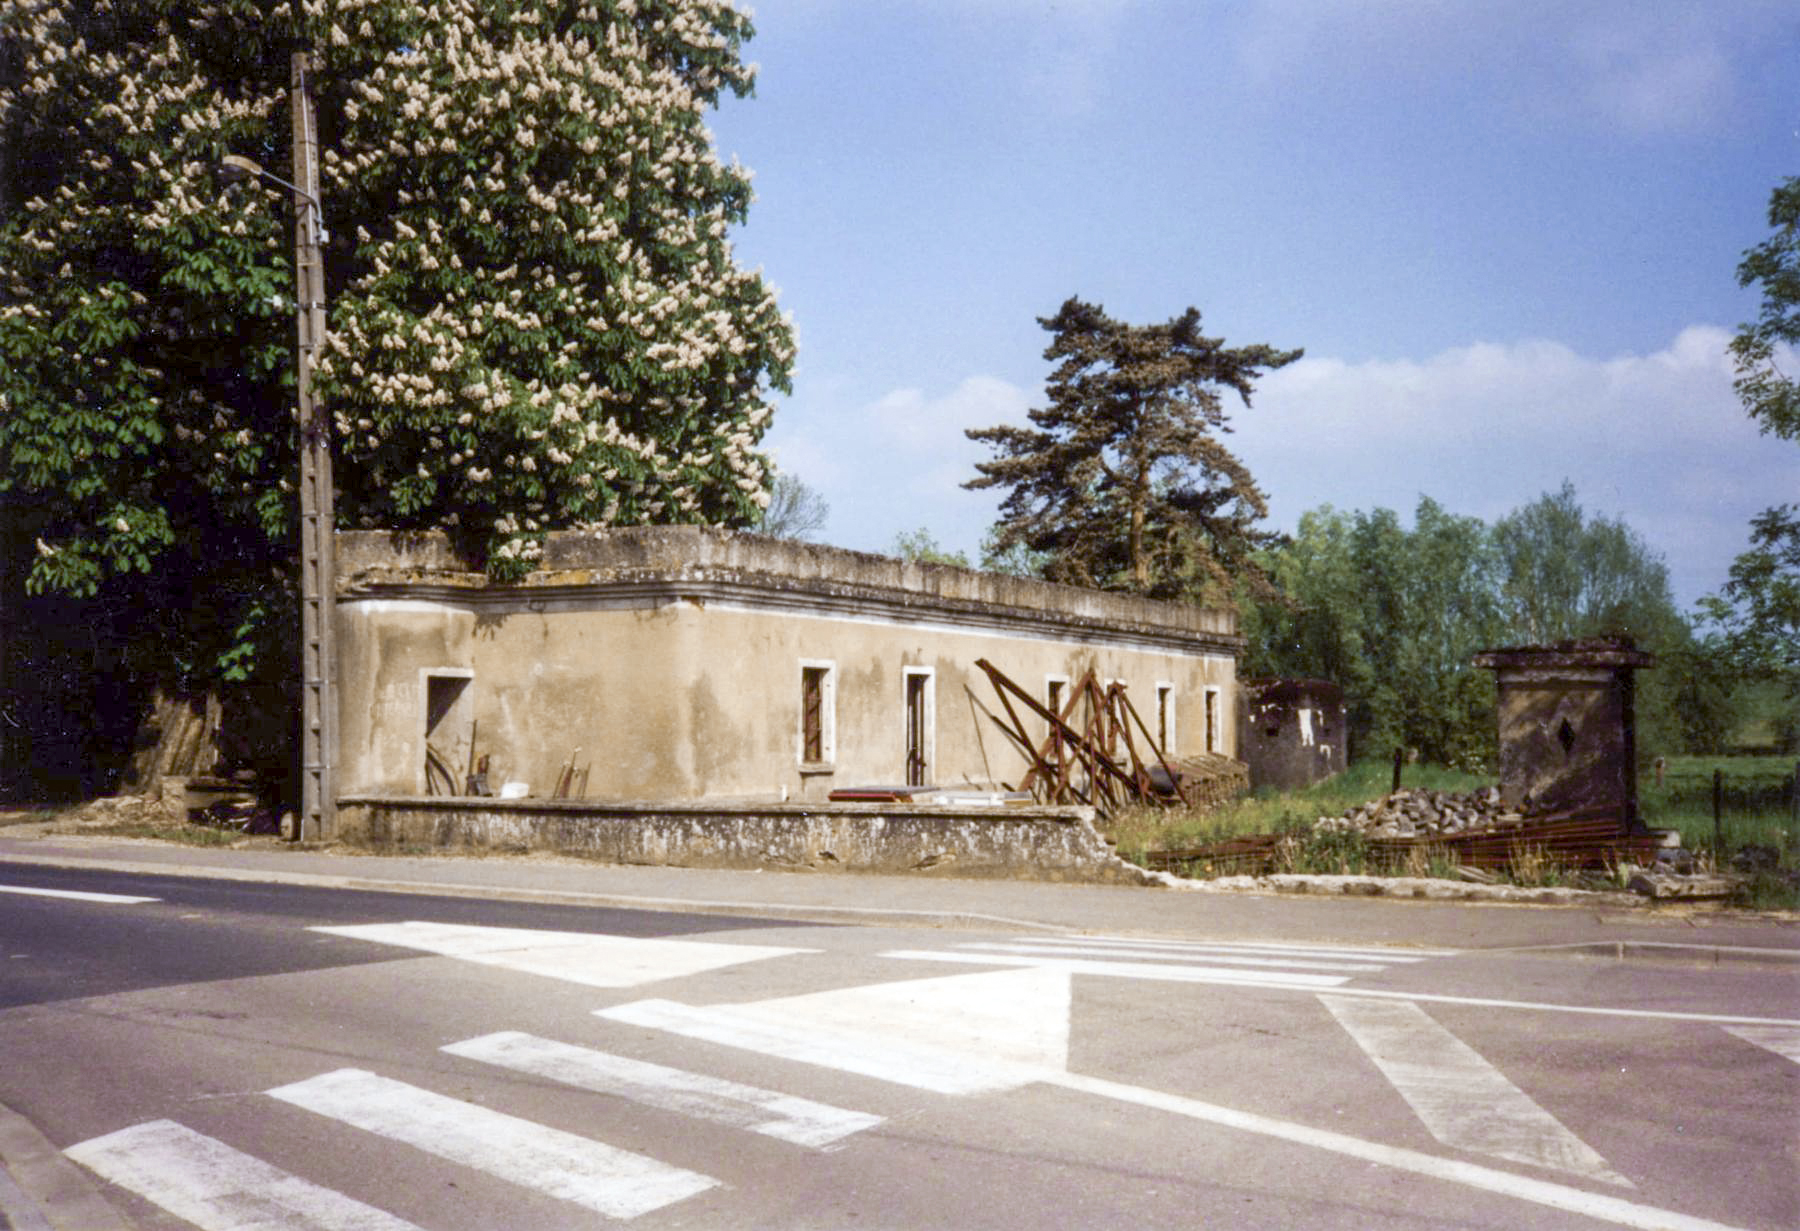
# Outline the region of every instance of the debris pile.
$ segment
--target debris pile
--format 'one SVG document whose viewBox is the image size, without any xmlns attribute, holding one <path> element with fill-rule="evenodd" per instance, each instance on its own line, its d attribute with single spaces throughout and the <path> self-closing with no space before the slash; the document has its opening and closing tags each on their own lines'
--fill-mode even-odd
<svg viewBox="0 0 1800 1231">
<path fill-rule="evenodd" d="M 1406 788 L 1377 800 L 1354 806 L 1341 815 L 1318 818 L 1313 830 L 1319 833 L 1358 832 L 1375 839 L 1431 837 L 1481 831 L 1525 823 L 1525 814 L 1504 806 L 1498 786 L 1465 793 L 1453 793 Z"/>
</svg>

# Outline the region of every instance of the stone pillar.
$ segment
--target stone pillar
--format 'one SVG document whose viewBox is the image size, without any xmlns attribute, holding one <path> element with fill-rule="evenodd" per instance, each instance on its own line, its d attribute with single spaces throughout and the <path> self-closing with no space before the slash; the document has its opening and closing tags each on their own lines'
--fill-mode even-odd
<svg viewBox="0 0 1800 1231">
<path fill-rule="evenodd" d="M 1494 649 L 1477 653 L 1474 664 L 1497 672 L 1500 790 L 1507 806 L 1538 814 L 1590 810 L 1610 810 L 1635 828 L 1639 826 L 1635 763 L 1634 670 L 1655 665 L 1652 655 L 1637 650 L 1630 638 L 1598 638 L 1535 646 Z"/>
</svg>

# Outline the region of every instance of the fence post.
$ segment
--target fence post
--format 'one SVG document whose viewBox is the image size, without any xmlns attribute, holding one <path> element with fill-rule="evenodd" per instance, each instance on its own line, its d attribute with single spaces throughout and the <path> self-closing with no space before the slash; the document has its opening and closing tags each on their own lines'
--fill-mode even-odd
<svg viewBox="0 0 1800 1231">
<path fill-rule="evenodd" d="M 1723 770 L 1716 767 L 1713 779 L 1712 805 L 1714 825 L 1714 858 L 1715 872 L 1723 868 L 1722 812 L 1723 782 Z"/>
<path fill-rule="evenodd" d="M 1398 792 L 1401 786 L 1403 760 L 1404 754 L 1402 747 L 1395 748 L 1393 762 L 1391 792 Z"/>
</svg>

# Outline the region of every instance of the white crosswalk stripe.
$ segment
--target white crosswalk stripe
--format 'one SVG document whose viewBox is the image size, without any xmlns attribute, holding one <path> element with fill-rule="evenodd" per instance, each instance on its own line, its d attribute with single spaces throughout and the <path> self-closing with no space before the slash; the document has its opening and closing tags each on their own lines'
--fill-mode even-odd
<svg viewBox="0 0 1800 1231">
<path fill-rule="evenodd" d="M 1113 960 L 1128 958 L 1137 960 L 1177 962 L 1208 966 L 1228 966 L 1359 973 L 1378 971 L 1385 968 L 1382 963 L 1336 959 L 1324 960 L 1308 957 L 1275 956 L 1219 950 L 1198 953 L 1193 950 L 1173 950 L 1146 946 L 1127 949 L 1082 943 L 1057 944 L 1012 942 L 1008 943 L 971 943 L 958 946 L 961 950 L 1050 957 L 1086 957 Z"/>
<path fill-rule="evenodd" d="M 1278 986 L 1296 989 L 1339 987 L 1355 976 L 1456 953 L 1446 949 L 1387 950 L 1376 947 L 1160 940 L 1118 937 L 1067 936 L 1019 938 L 1002 942 L 973 942 L 955 946 L 954 951 L 892 951 L 884 957 L 980 964 L 1045 967 L 1076 973 L 1158 981 Z"/>
<path fill-rule="evenodd" d="M 883 1122 L 885 1117 L 848 1110 L 772 1091 L 517 1032 L 501 1032 L 445 1046 L 443 1051 L 639 1103 L 814 1148 L 824 1148 Z"/>
<path fill-rule="evenodd" d="M 1457 1149 L 1565 1172 L 1630 1188 L 1634 1185 L 1611 1169 L 1606 1160 L 1522 1091 L 1489 1062 L 1412 1002 L 1323 995 L 1318 997 L 1438 1140 Z"/>
<path fill-rule="evenodd" d="M 1329 975 L 1297 971 L 1236 968 L 1216 965 L 1191 965 L 1105 959 L 959 951 L 899 950 L 881 953 L 884 958 L 979 965 L 1052 969 L 1070 973 L 1171 982 L 1272 986 L 1311 989 L 1337 987 L 1348 981 L 1349 975 Z"/>
<path fill-rule="evenodd" d="M 172 1121 L 157 1119 L 69 1147 L 65 1154 L 111 1183 L 132 1192 L 204 1231 L 239 1231 L 280 1228 L 284 1231 L 420 1231 L 414 1224 L 296 1176 Z"/>
<path fill-rule="evenodd" d="M 1079 935 L 1059 937 L 1037 936 L 1021 938 L 1008 943 L 1029 947 L 1052 947 L 1073 944 L 1123 952 L 1166 953 L 1173 955 L 1208 955 L 1231 954 L 1265 956 L 1275 960 L 1290 958 L 1373 961 L 1386 965 L 1414 963 L 1435 957 L 1456 956 L 1460 950 L 1437 948 L 1399 948 L 1261 942 L 1192 941 Z"/>
<path fill-rule="evenodd" d="M 715 1179 L 586 1138 L 356 1069 L 342 1069 L 267 1092 L 275 1098 L 505 1180 L 574 1203 L 610 1217 L 628 1219 L 660 1208 L 717 1186 Z"/>
<path fill-rule="evenodd" d="M 1062 1069 L 1067 1063 L 1070 1000 L 1068 975 L 1057 970 L 1029 969 L 852 987 L 733 1005 L 692 1006 L 665 1000 L 642 1000 L 597 1011 L 599 1017 L 950 1095 L 979 1094 L 1014 1088 L 1037 1080 L 1043 1071 Z"/>
<path fill-rule="evenodd" d="M 0 885 L 0 893 L 100 903 L 123 904 L 141 904 L 159 902 L 159 898 L 86 891 L 60 890 L 35 887 Z"/>
<path fill-rule="evenodd" d="M 410 921 L 404 923 L 313 927 L 310 931 L 403 947 L 477 963 L 603 988 L 621 988 L 706 972 L 747 962 L 810 951 L 791 948 L 735 944 Z"/>
<path fill-rule="evenodd" d="M 1739 1038 L 1782 1056 L 1796 1063 L 1800 1063 L 1800 1026 L 1757 1025 L 1753 1026 L 1726 1026 L 1727 1031 Z"/>
</svg>

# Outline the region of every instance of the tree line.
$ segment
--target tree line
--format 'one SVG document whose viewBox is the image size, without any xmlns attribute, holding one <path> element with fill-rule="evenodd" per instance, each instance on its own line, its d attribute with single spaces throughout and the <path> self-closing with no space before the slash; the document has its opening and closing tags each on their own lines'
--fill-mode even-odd
<svg viewBox="0 0 1800 1231">
<path fill-rule="evenodd" d="M 1621 635 L 1658 655 L 1658 666 L 1637 676 L 1638 740 L 1646 755 L 1719 750 L 1730 740 L 1737 718 L 1731 666 L 1696 633 L 1672 601 L 1666 569 L 1652 549 L 1622 521 L 1586 513 L 1569 483 L 1492 522 L 1451 513 L 1429 497 L 1420 499 L 1409 526 L 1391 509 L 1347 513 L 1327 506 L 1304 514 L 1294 535 L 1262 556 L 1279 597 L 1245 600 L 1240 607 L 1248 648 L 1240 669 L 1244 674 L 1325 678 L 1344 687 L 1352 755 L 1384 755 L 1398 747 L 1433 762 L 1476 770 L 1491 769 L 1494 760 L 1495 700 L 1493 673 L 1471 665 L 1479 649 Z"/>
</svg>

